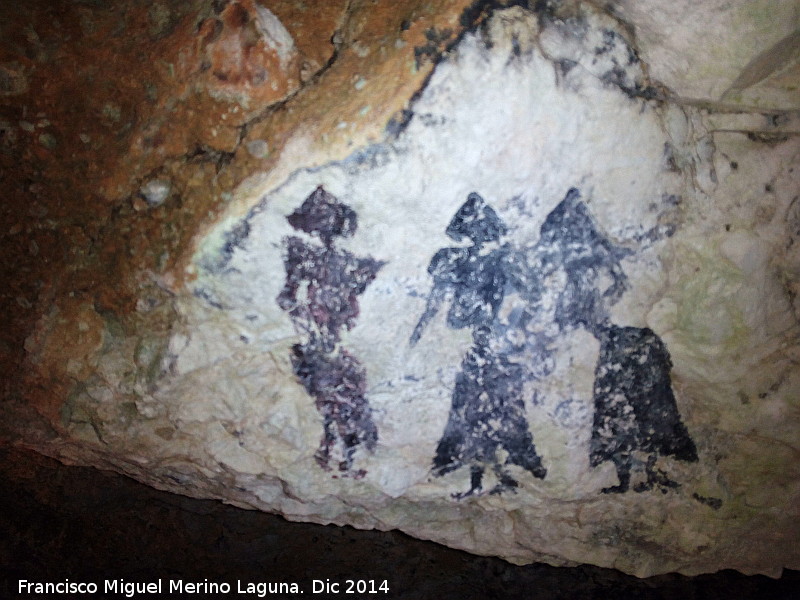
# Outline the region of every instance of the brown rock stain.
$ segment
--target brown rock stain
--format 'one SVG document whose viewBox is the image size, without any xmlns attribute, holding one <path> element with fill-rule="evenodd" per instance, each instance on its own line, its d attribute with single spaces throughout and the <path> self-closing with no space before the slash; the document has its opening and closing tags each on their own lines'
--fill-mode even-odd
<svg viewBox="0 0 800 600">
<path fill-rule="evenodd" d="M 27 376 L 23 379 L 29 386 L 29 391 L 33 392 L 29 397 L 34 407 L 53 424 L 58 424 L 60 407 L 64 399 L 60 394 L 64 394 L 75 384 L 85 380 L 93 373 L 99 353 L 103 346 L 105 324 L 102 318 L 91 305 L 71 298 L 65 298 L 59 306 L 55 306 L 41 318 L 32 334 L 25 340 L 24 347 L 28 355 L 28 366 L 35 368 L 35 377 Z"/>
<path fill-rule="evenodd" d="M 108 314 L 125 324 L 127 334 L 147 326 L 147 317 L 136 312 L 137 300 L 149 293 L 165 301 L 182 286 L 194 241 L 228 209 L 226 198 L 255 172 L 265 173 L 277 165 L 288 142 L 302 136 L 311 139 L 306 167 L 342 158 L 365 144 L 386 139 L 386 124 L 405 107 L 433 69 L 433 60 L 416 68 L 413 48 L 425 42 L 428 29 L 462 31 L 459 19 L 469 0 L 403 0 L 390 4 L 359 0 L 318 3 L 300 0 L 164 1 L 145 5 L 134 0 L 98 5 L 39 0 L 21 5 L 0 4 L 0 64 L 10 73 L 0 110 L 0 179 L 5 199 L 0 209 L 0 250 L 4 257 L 0 306 L 10 322 L 0 332 L 0 369 L 4 376 L 3 395 L 26 398 L 57 424 L 58 406 L 92 366 L 100 345 L 101 322 Z M 170 180 L 173 192 L 161 206 L 149 206 L 137 196 L 142 185 L 155 178 Z M 265 140 L 270 154 L 255 158 L 241 142 Z"/>
</svg>

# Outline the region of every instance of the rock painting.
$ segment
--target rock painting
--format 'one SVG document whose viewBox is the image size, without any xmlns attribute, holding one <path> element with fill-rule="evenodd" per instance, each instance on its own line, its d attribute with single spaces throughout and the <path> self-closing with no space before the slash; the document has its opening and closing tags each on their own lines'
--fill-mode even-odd
<svg viewBox="0 0 800 600">
<path fill-rule="evenodd" d="M 455 242 L 470 241 L 470 246 L 442 248 L 433 257 L 427 270 L 434 279 L 425 310 L 411 336 L 411 346 L 418 342 L 431 319 L 435 316 L 447 298 L 452 298 L 446 321 L 450 328 L 471 328 L 473 344 L 462 361 L 461 371 L 456 378 L 448 421 L 437 447 L 431 470 L 436 477 L 469 465 L 471 487 L 467 491 L 452 495 L 457 499 L 483 493 L 483 479 L 486 467 L 491 466 L 497 482 L 487 493 L 496 494 L 517 488 L 520 483 L 506 470 L 506 465 L 516 465 L 543 479 L 546 473 L 528 427 L 523 399 L 524 367 L 514 361 L 507 342 L 506 327 L 497 317 L 508 287 L 514 282 L 514 259 L 507 244 L 501 242 L 507 228 L 494 210 L 477 193 L 472 193 L 453 218 L 445 232 Z"/>
<path fill-rule="evenodd" d="M 284 261 L 286 276 L 285 285 L 276 300 L 281 309 L 288 313 L 302 341 L 292 347 L 291 360 L 294 372 L 307 391 L 315 400 L 315 405 L 323 418 L 323 434 L 314 458 L 323 469 L 330 471 L 332 459 L 338 460 L 338 472 L 343 476 L 360 478 L 367 474 L 365 470 L 352 467 L 356 450 L 361 447 L 373 452 L 378 439 L 378 433 L 366 395 L 366 372 L 358 359 L 341 345 L 341 332 L 353 328 L 359 313 L 358 296 L 364 292 L 384 263 L 371 258 L 361 258 L 335 247 L 335 238 L 352 236 L 357 228 L 357 215 L 352 209 L 319 186 L 287 219 L 293 228 L 319 240 L 322 244 L 310 242 L 296 236 L 285 237 Z"/>
<path fill-rule="evenodd" d="M 610 321 L 609 310 L 629 287 L 621 262 L 634 251 L 614 245 L 602 232 L 575 188 L 545 217 L 537 244 L 517 251 L 502 241 L 507 228 L 494 210 L 476 193 L 470 194 L 445 231 L 456 243 L 466 239 L 472 245 L 440 249 L 427 268 L 434 281 L 426 308 L 409 340 L 412 346 L 418 342 L 428 324 L 448 298 L 451 302 L 446 321 L 450 328 L 471 328 L 473 341 L 456 378 L 449 417 L 433 461 L 433 474 L 438 477 L 467 465 L 471 474 L 471 489 L 453 496 L 457 499 L 483 493 L 482 482 L 487 465 L 493 468 L 497 483 L 487 493 L 500 493 L 520 485 L 505 467 L 516 464 L 540 479 L 546 475 L 527 424 L 524 401 L 526 386 L 552 371 L 554 339 L 582 327 L 600 343 L 593 390 L 594 413 L 588 460 L 592 468 L 610 460 L 616 467 L 619 484 L 602 489 L 603 493 L 621 493 L 629 490 L 633 468 L 641 468 L 645 477 L 632 488 L 639 493 L 657 487 L 663 491 L 680 486 L 655 466 L 659 455 L 689 462 L 698 461 L 696 448 L 680 418 L 671 385 L 671 359 L 664 343 L 650 328 L 622 327 Z M 511 295 L 522 300 L 523 306 L 500 310 Z"/>
<path fill-rule="evenodd" d="M 615 465 L 619 481 L 618 485 L 602 489 L 603 493 L 620 493 L 629 490 L 633 466 L 643 466 L 646 479 L 633 487 L 636 492 L 643 492 L 657 485 L 662 491 L 679 486 L 663 472 L 655 469 L 657 456 L 668 456 L 688 462 L 698 461 L 696 447 L 680 418 L 671 386 L 671 358 L 663 341 L 650 328 L 622 327 L 610 322 L 608 308 L 620 298 L 629 285 L 620 262 L 633 251 L 615 246 L 599 229 L 577 190 L 573 188 L 547 217 L 540 230 L 540 238 L 529 259 L 542 281 L 559 270 L 562 277 L 553 279 L 564 282 L 562 287 L 556 290 L 555 320 L 562 333 L 582 326 L 600 342 L 593 389 L 594 414 L 589 457 L 592 468 L 610 460 Z M 646 455 L 645 461 L 634 459 L 634 452 Z"/>
<path fill-rule="evenodd" d="M 598 229 L 585 204 L 581 201 L 579 191 L 572 187 L 561 202 L 549 213 L 541 227 L 539 240 L 528 259 L 533 279 L 565 282 L 556 297 L 554 319 L 562 332 L 582 326 L 592 333 L 603 323 L 607 321 L 607 307 L 619 300 L 628 287 L 628 280 L 621 267 L 621 259 L 632 254 L 631 250 L 614 246 Z M 543 293 L 551 292 L 537 286 L 529 291 L 537 297 Z M 601 281 L 607 277 L 611 283 L 606 290 L 601 290 Z M 551 277 L 558 272 L 559 277 Z"/>
<path fill-rule="evenodd" d="M 696 448 L 679 416 L 671 386 L 670 370 L 672 365 L 669 354 L 662 340 L 649 328 L 624 327 L 608 324 L 598 329 L 600 348 L 593 391 L 595 409 L 590 447 L 590 465 L 595 467 L 610 459 L 616 467 L 620 484 L 603 489 L 603 493 L 624 492 L 629 489 L 634 451 L 648 454 L 645 466 L 646 480 L 635 485 L 635 491 L 640 492 L 652 489 L 656 484 L 663 489 L 679 486 L 661 471 L 654 469 L 658 454 L 689 462 L 697 461 Z"/>
</svg>

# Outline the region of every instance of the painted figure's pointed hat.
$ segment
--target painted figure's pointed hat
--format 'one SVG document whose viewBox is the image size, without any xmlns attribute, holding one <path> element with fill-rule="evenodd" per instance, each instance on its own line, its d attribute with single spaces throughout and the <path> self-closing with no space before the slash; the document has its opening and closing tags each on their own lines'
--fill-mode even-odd
<svg viewBox="0 0 800 600">
<path fill-rule="evenodd" d="M 469 195 L 467 200 L 459 209 L 446 229 L 446 234 L 455 241 L 462 241 L 465 237 L 471 239 L 474 243 L 479 245 L 483 243 L 499 240 L 507 231 L 506 226 L 491 206 L 478 194 L 473 192 Z"/>
<path fill-rule="evenodd" d="M 541 227 L 539 246 L 558 253 L 566 264 L 577 261 L 595 260 L 606 264 L 615 263 L 632 252 L 628 249 L 614 245 L 600 229 L 585 203 L 580 198 L 580 192 L 575 188 L 571 188 L 563 199 L 548 215 Z"/>
</svg>

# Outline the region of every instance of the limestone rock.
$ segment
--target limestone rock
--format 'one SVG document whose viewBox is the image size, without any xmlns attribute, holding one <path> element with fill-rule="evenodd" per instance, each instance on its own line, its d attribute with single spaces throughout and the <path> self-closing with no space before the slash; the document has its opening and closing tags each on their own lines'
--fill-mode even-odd
<svg viewBox="0 0 800 600">
<path fill-rule="evenodd" d="M 410 1 L 398 4 L 391 19 L 355 2 L 340 31 L 336 60 L 315 79 L 289 76 L 277 96 L 301 86 L 285 105 L 254 120 L 213 164 L 187 156 L 146 181 L 171 182 L 164 200 L 116 222 L 127 248 L 106 232 L 92 258 L 70 261 L 74 271 L 41 295 L 25 342 L 27 377 L 4 405 L 21 443 L 69 462 L 112 468 L 160 488 L 282 514 L 289 519 L 393 530 L 514 562 L 591 563 L 643 576 L 672 571 L 693 574 L 729 568 L 775 575 L 784 567 L 799 568 L 798 358 L 800 259 L 794 239 L 800 226 L 797 115 L 786 111 L 761 114 L 680 101 L 682 96 L 718 100 L 737 75 L 704 81 L 702 93 L 676 78 L 647 37 L 658 17 L 622 2 L 614 15 L 582 2 L 443 4 L 435 8 Z M 277 98 L 252 95 L 255 63 L 296 74 L 304 51 L 276 6 L 233 1 L 212 21 L 196 19 L 209 68 L 196 75 L 210 91 L 214 64 L 238 57 L 214 86 L 215 100 L 255 111 Z M 240 52 L 247 38 L 260 58 L 251 65 Z M 46 422 L 37 424 L 24 407 L 35 406 Z M 229 32 L 247 20 L 253 30 Z M 113 258 L 111 275 L 98 275 Z M 107 291 L 118 280 L 126 291 Z"/>
<path fill-rule="evenodd" d="M 797 82 L 800 77 L 800 8 L 793 2 L 705 0 L 701 2 L 680 1 L 667 3 L 621 0 L 613 3 L 617 15 L 633 24 L 643 59 L 649 64 L 651 76 L 685 99 L 703 102 L 720 102 L 735 106 L 763 109 L 799 109 L 800 103 Z"/>
</svg>

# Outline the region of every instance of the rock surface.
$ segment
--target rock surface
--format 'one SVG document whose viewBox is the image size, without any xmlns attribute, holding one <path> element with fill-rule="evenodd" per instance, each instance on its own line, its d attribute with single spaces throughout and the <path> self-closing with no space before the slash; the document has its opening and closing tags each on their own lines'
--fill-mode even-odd
<svg viewBox="0 0 800 600">
<path fill-rule="evenodd" d="M 701 3 L 700 8 L 621 2 L 604 9 L 580 2 L 405 2 L 379 9 L 366 2 L 332 3 L 313 11 L 302 3 L 216 2 L 133 4 L 124 9 L 72 6 L 55 16 L 44 7 L 9 16 L 20 32 L 1 58 L 3 180 L 10 192 L 3 246 L 9 253 L 3 302 L 14 321 L 3 335 L 4 437 L 67 462 L 110 468 L 165 490 L 283 514 L 289 519 L 395 530 L 517 563 L 596 564 L 642 576 L 673 571 L 691 575 L 726 568 L 773 575 L 798 566 L 800 348 L 798 154 L 796 9 L 755 15 L 756 3 Z M 684 38 L 714 49 L 684 69 Z M 134 80 L 103 60 L 113 51 L 141 70 Z M 54 63 L 83 65 L 53 79 Z M 149 38 L 150 59 L 137 55 L 142 38 Z M 739 44 L 738 31 L 752 31 L 752 44 Z M 703 19 L 705 38 L 692 30 Z"/>
<path fill-rule="evenodd" d="M 390 591 L 384 596 L 399 600 L 426 600 L 430 598 L 527 598 L 531 600 L 567 600 L 577 597 L 621 595 L 643 599 L 678 600 L 689 597 L 725 600 L 733 596 L 742 600 L 792 600 L 800 580 L 800 571 L 785 571 L 780 579 L 743 575 L 730 571 L 693 577 L 670 574 L 641 579 L 613 570 L 590 566 L 559 568 L 543 564 L 517 566 L 493 557 L 466 556 L 463 552 L 411 538 L 397 531 L 386 532 L 289 522 L 277 516 L 154 490 L 115 473 L 84 467 L 68 467 L 31 451 L 0 449 L 0 503 L 5 509 L 0 515 L 0 591 L 8 598 L 17 595 L 19 578 L 36 581 L 93 581 L 99 578 L 132 581 L 183 580 L 232 582 L 275 580 L 300 582 L 300 590 L 310 594 L 313 580 L 343 581 L 354 575 L 386 582 Z"/>
</svg>

